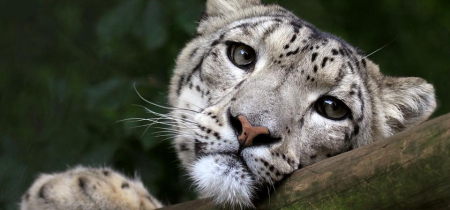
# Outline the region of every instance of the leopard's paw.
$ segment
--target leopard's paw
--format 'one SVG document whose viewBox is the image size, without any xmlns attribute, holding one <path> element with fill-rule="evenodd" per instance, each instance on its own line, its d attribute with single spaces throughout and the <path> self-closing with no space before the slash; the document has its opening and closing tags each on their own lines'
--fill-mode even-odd
<svg viewBox="0 0 450 210">
<path fill-rule="evenodd" d="M 162 207 L 161 203 L 149 194 L 139 179 L 132 179 L 128 178 L 123 175 L 108 168 L 96 168 L 76 167 L 65 172 L 54 174 L 43 174 L 36 180 L 22 198 L 20 206 L 21 210 L 39 210 L 44 209 L 51 210 L 62 209 L 73 210 L 77 209 L 90 210 L 98 209 L 107 210 L 111 209 L 118 210 L 148 210 Z"/>
</svg>

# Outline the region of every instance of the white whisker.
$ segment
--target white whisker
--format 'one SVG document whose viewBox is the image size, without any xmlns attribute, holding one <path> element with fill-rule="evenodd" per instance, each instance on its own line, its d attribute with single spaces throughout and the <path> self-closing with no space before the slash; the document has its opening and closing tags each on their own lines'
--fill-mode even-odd
<svg viewBox="0 0 450 210">
<path fill-rule="evenodd" d="M 170 107 L 159 105 L 149 101 L 142 96 L 138 91 L 135 84 L 133 86 L 135 90 L 135 91 L 142 100 L 154 106 L 166 109 L 173 110 L 181 110 L 193 112 L 198 113 L 200 113 L 194 110 L 187 109 L 175 107 Z"/>
<path fill-rule="evenodd" d="M 376 50 L 360 59 L 357 61 L 359 62 L 364 59 L 367 58 L 372 55 L 383 49 L 389 45 L 397 39 L 397 37 L 393 39 L 388 43 Z"/>
</svg>

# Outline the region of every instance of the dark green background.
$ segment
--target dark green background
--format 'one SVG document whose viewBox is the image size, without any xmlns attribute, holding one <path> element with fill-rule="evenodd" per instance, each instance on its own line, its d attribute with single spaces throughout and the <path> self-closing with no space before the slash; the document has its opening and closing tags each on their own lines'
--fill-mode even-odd
<svg viewBox="0 0 450 210">
<path fill-rule="evenodd" d="M 132 128 L 138 124 L 114 123 L 125 118 L 151 116 L 133 103 L 149 107 L 159 112 L 166 112 L 147 104 L 137 96 L 133 88 L 133 83 L 144 97 L 159 104 L 166 104 L 167 86 L 176 55 L 187 41 L 194 36 L 196 23 L 204 7 L 204 0 L 34 0 L 0 0 L 0 209 L 16 209 L 21 196 L 39 172 L 51 172 L 60 171 L 79 164 L 95 166 L 112 166 L 131 176 L 138 171 L 149 190 L 166 203 L 175 203 L 194 198 L 193 188 L 180 168 L 170 141 L 151 136 L 158 129 L 151 129 L 141 136 L 146 128 Z M 371 1 L 349 0 L 310 0 L 306 1 L 278 0 L 277 2 L 323 30 L 333 33 L 368 53 L 373 51 L 392 41 L 388 46 L 370 57 L 374 61 L 379 64 L 383 72 L 390 75 L 423 77 L 436 86 L 438 99 L 438 109 L 434 116 L 441 115 L 450 111 L 450 96 L 448 92 L 450 85 L 450 0 L 404 0 L 400 1 L 388 0 Z"/>
</svg>

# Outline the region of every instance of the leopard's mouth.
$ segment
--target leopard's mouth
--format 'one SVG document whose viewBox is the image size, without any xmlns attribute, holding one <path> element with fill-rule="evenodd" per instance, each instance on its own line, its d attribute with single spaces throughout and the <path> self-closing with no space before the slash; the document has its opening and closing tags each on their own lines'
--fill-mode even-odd
<svg viewBox="0 0 450 210">
<path fill-rule="evenodd" d="M 239 163 L 242 164 L 243 168 L 253 177 L 254 175 L 252 171 L 249 167 L 243 155 L 243 150 L 239 150 L 238 152 L 225 152 L 207 153 L 198 153 L 194 162 L 196 162 L 205 157 L 210 156 L 226 156 L 230 157 L 234 159 Z"/>
</svg>

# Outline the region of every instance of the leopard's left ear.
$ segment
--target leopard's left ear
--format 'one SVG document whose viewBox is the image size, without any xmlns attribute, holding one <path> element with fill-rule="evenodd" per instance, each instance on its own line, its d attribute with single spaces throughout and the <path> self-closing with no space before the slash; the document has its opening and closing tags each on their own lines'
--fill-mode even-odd
<svg viewBox="0 0 450 210">
<path fill-rule="evenodd" d="M 234 13 L 234 12 L 238 12 L 243 9 L 261 4 L 261 0 L 208 0 L 206 4 L 206 14 L 210 16 L 214 16 L 218 15 Z"/>
<path fill-rule="evenodd" d="M 404 129 L 418 124 L 426 120 L 434 111 L 436 107 L 436 103 L 434 87 L 421 78 L 413 77 L 398 77 L 400 78 L 383 76 L 381 82 L 381 98 L 383 105 L 383 110 L 388 121 L 386 121 L 393 132 L 398 132 L 404 130 Z"/>
</svg>

